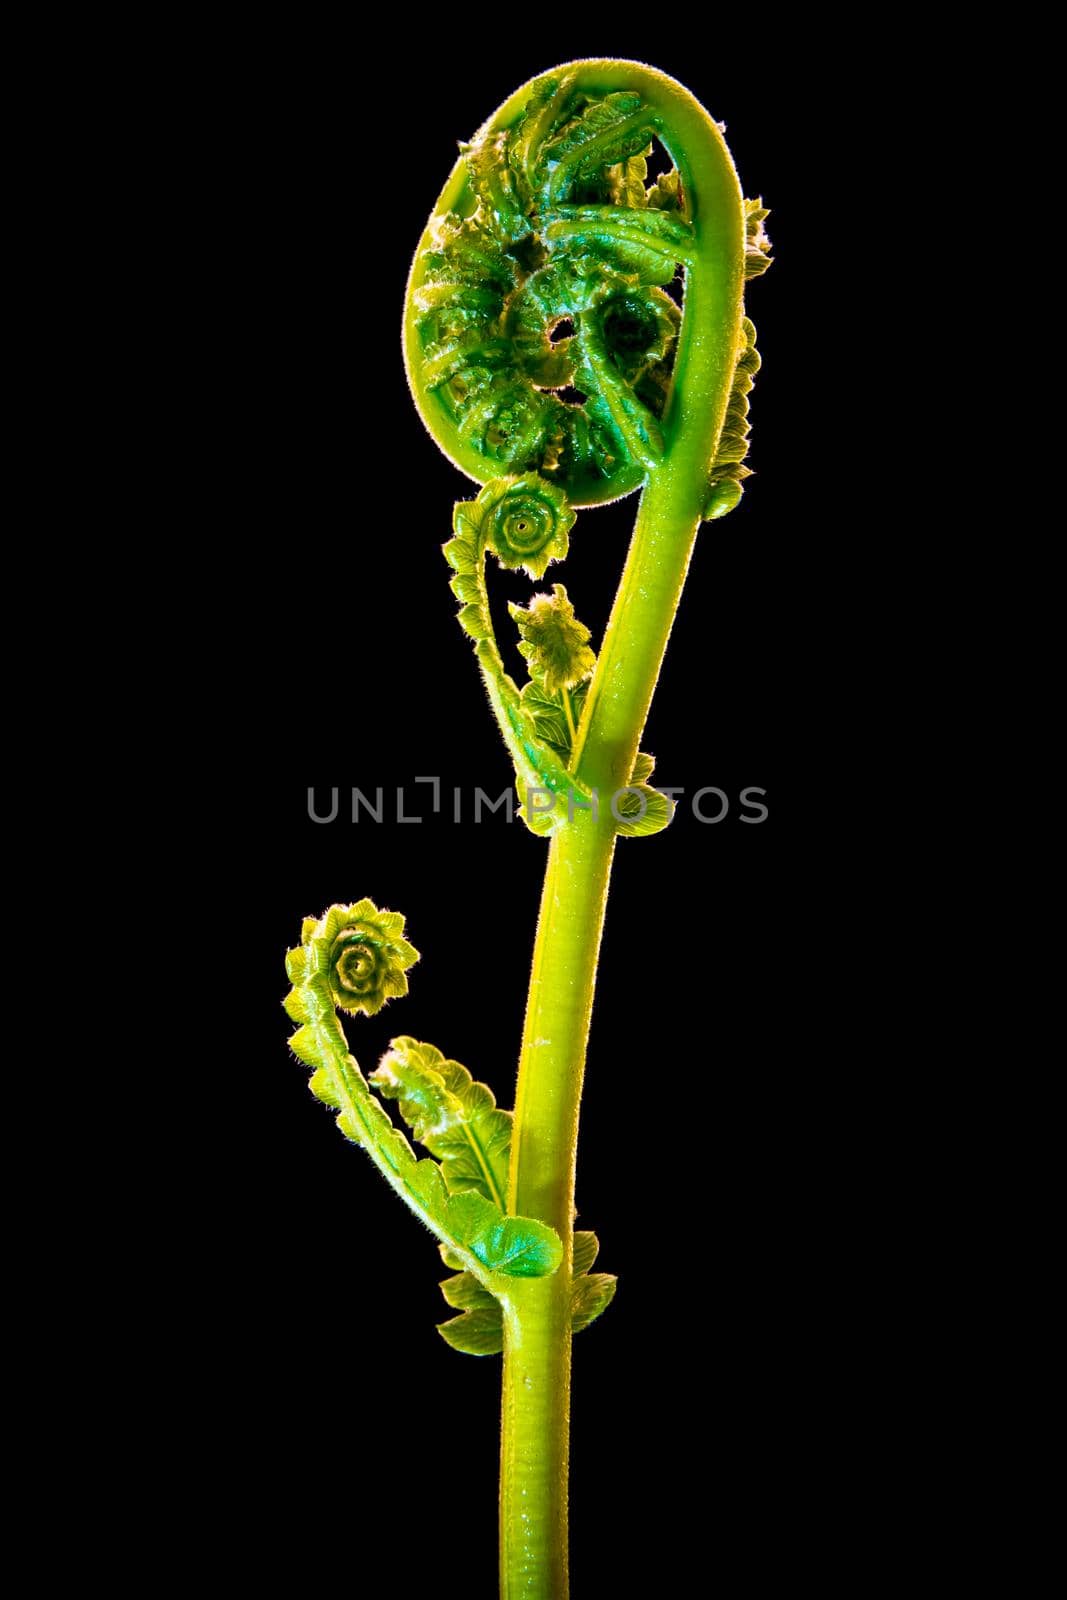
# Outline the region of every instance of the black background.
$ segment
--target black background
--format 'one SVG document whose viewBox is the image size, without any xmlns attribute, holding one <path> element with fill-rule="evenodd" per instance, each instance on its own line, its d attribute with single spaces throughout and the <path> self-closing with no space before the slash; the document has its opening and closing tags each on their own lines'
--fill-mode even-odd
<svg viewBox="0 0 1067 1600">
<path fill-rule="evenodd" d="M 210 519 L 191 522 L 206 642 L 225 687 L 225 746 L 188 776 L 187 827 L 222 930 L 241 923 L 241 1031 L 218 1036 L 222 1073 L 196 1130 L 211 1176 L 210 1245 L 191 1244 L 176 1281 L 175 1311 L 205 1372 L 204 1475 L 239 1485 L 249 1545 L 269 1565 L 295 1558 L 303 1593 L 319 1593 L 339 1548 L 371 1542 L 400 1594 L 421 1593 L 425 1572 L 440 1595 L 494 1593 L 499 1360 L 457 1355 L 433 1331 L 445 1314 L 436 1247 L 314 1100 L 286 1046 L 284 955 L 305 916 L 365 894 L 404 914 L 421 958 L 407 998 L 347 1030 L 365 1072 L 398 1032 L 433 1041 L 511 1101 L 545 847 L 519 824 L 432 817 L 421 775 L 497 795 L 511 779 L 439 555 L 454 501 L 475 491 L 434 448 L 409 401 L 398 345 L 403 289 L 412 249 L 464 139 L 527 77 L 581 53 L 645 58 L 681 79 L 725 126 L 745 192 L 767 202 L 776 265 L 747 292 L 764 360 L 752 398 L 754 476 L 736 513 L 702 530 L 643 746 L 658 756 L 657 782 L 725 790 L 731 811 L 719 825 L 700 825 L 685 804 L 668 832 L 618 848 L 590 1047 L 579 1152 L 579 1224 L 600 1234 L 600 1268 L 620 1275 L 615 1305 L 575 1343 L 572 1491 L 573 1590 L 579 1597 L 628 1591 L 646 1568 L 665 1595 L 693 1591 L 692 1570 L 773 1577 L 839 1547 L 841 1505 L 863 1514 L 851 1468 L 860 1312 L 847 1289 L 864 1246 L 841 1194 L 865 1159 L 870 1106 L 820 1045 L 836 1002 L 835 949 L 850 933 L 827 922 L 823 831 L 850 780 L 840 746 L 853 704 L 829 677 L 836 619 L 824 585 L 829 563 L 849 560 L 847 498 L 825 494 L 842 312 L 829 269 L 841 220 L 834 196 L 858 155 L 851 86 L 824 65 L 822 40 L 809 35 L 774 48 L 741 29 L 707 51 L 616 28 L 559 35 L 550 48 L 438 38 L 420 26 L 407 62 L 261 40 L 204 72 L 188 113 L 205 171 L 187 196 L 198 243 L 181 243 L 199 291 L 209 282 L 214 351 L 187 444 L 201 484 L 216 470 Z M 580 512 L 562 580 L 597 641 L 607 616 L 637 503 Z M 351 786 L 404 792 L 419 825 L 347 820 Z M 767 822 L 743 824 L 738 795 L 749 784 L 766 789 Z M 328 827 L 308 819 L 310 785 L 323 805 L 339 785 L 342 815 Z M 530 586 L 494 572 L 498 593 L 518 599 Z"/>
</svg>

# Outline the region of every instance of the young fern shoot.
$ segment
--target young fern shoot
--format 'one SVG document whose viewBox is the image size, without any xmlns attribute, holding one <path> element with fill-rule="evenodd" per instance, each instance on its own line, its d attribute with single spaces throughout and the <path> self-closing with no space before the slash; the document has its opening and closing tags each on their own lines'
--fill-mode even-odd
<svg viewBox="0 0 1067 1600">
<path fill-rule="evenodd" d="M 744 200 L 721 130 L 682 85 L 649 67 L 628 61 L 588 60 L 567 64 L 522 86 L 462 149 L 415 254 L 405 306 L 404 353 L 412 396 L 438 447 L 482 489 L 454 507 L 453 536 L 444 546 L 453 590 L 516 776 L 524 823 L 550 843 L 512 1114 L 498 1108 L 492 1092 L 433 1046 L 400 1036 L 367 1082 L 349 1051 L 335 1009 L 372 1013 L 405 991 L 415 952 L 403 939 L 404 919 L 362 900 L 309 922 L 289 962 L 295 1052 L 314 1069 L 311 1087 L 436 1237 L 451 1275 L 441 1289 L 455 1316 L 439 1329 L 457 1351 L 504 1355 L 500 1495 L 500 1587 L 507 1600 L 556 1600 L 567 1595 L 567 1500 L 571 1339 L 611 1303 L 616 1279 L 591 1270 L 599 1247 L 593 1234 L 573 1231 L 578 1115 L 601 932 L 616 837 L 652 835 L 670 823 L 669 801 L 652 786 L 653 759 L 638 748 L 699 526 L 737 506 L 746 476 L 748 392 L 759 363 L 742 287 L 769 264 L 762 202 Z M 521 688 L 505 670 L 488 603 L 486 556 L 539 582 L 565 556 L 578 509 L 638 491 L 642 491 L 632 542 L 599 655 L 560 582 L 511 610 L 530 677 Z M 646 179 L 653 141 L 659 141 L 673 165 L 652 185 Z M 395 1107 L 428 1158 L 418 1158 L 371 1088 Z"/>
</svg>

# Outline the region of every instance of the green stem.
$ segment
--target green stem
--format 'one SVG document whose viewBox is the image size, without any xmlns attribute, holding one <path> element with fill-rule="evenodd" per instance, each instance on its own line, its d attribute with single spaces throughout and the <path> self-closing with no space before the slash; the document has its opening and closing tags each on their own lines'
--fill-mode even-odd
<svg viewBox="0 0 1067 1600">
<path fill-rule="evenodd" d="M 500 1593 L 504 1600 L 547 1600 L 568 1595 L 568 1527 L 567 1504 L 571 1346 L 570 1299 L 551 1287 L 563 1272 L 562 1266 L 550 1279 L 529 1281 L 505 1310 L 500 1525 Z"/>
<path fill-rule="evenodd" d="M 601 712 L 583 724 L 582 776 L 599 789 L 598 816 L 576 809 L 572 820 L 553 835 L 540 910 L 517 1089 L 508 1198 L 508 1211 L 549 1221 L 564 1241 L 564 1262 L 554 1275 L 520 1285 L 506 1305 L 501 1456 L 501 1593 L 505 1600 L 560 1600 L 567 1595 L 567 1490 L 571 1345 L 570 1311 L 575 1169 L 579 1108 L 598 957 L 616 834 L 610 797 L 628 778 L 670 630 L 699 518 L 686 509 L 680 482 L 663 473 L 644 493 L 627 563 L 591 693 Z"/>
<path fill-rule="evenodd" d="M 567 1595 L 567 1480 L 569 1445 L 571 1273 L 574 1214 L 574 1171 L 580 1095 L 599 947 L 615 834 L 610 812 L 595 822 L 591 814 L 576 811 L 574 824 L 560 829 L 552 839 L 540 913 L 517 1094 L 509 1188 L 509 1210 L 551 1221 L 564 1242 L 564 1261 L 553 1275 L 517 1284 L 505 1307 L 501 1475 L 501 1595 L 507 1600 L 553 1600 Z"/>
<path fill-rule="evenodd" d="M 570 1307 L 575 1166 L 579 1108 L 597 965 L 615 838 L 610 797 L 629 779 L 675 615 L 705 501 L 708 471 L 729 397 L 741 308 L 743 246 L 736 176 L 716 129 L 683 106 L 684 135 L 700 134 L 684 152 L 664 133 L 690 193 L 697 194 L 695 270 L 689 272 L 671 405 L 665 423 L 668 459 L 648 476 L 625 569 L 580 724 L 571 771 L 600 794 L 599 817 L 580 810 L 553 835 L 540 911 L 518 1080 L 508 1198 L 509 1210 L 542 1219 L 556 1228 L 565 1244 L 565 1259 L 555 1275 L 521 1285 L 505 1307 L 501 1472 L 501 1593 L 505 1600 L 564 1600 L 567 1595 L 567 1487 L 571 1351 Z"/>
<path fill-rule="evenodd" d="M 577 738 L 577 731 L 574 721 L 572 704 L 568 689 L 565 685 L 562 689 L 562 700 L 571 741 L 573 747 Z"/>
</svg>

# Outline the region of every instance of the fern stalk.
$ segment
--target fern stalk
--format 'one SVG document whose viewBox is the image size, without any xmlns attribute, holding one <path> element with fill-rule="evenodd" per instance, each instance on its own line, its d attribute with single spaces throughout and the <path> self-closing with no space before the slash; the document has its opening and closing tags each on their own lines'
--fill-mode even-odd
<svg viewBox="0 0 1067 1600">
<path fill-rule="evenodd" d="M 500 1494 L 501 1594 L 507 1596 L 567 1594 L 567 1504 L 571 1353 L 571 1254 L 578 1119 L 597 963 L 615 838 L 614 824 L 577 811 L 576 826 L 558 834 L 551 843 L 539 917 L 517 1090 L 508 1197 L 509 1211 L 524 1209 L 551 1223 L 564 1242 L 564 1260 L 555 1274 L 524 1290 L 505 1318 Z"/>
<path fill-rule="evenodd" d="M 403 938 L 403 918 L 362 901 L 306 923 L 301 949 L 290 954 L 295 1052 L 316 1070 L 311 1085 L 437 1239 L 452 1276 L 441 1287 L 456 1316 L 439 1330 L 453 1348 L 482 1356 L 503 1351 L 500 1504 L 500 1591 L 505 1600 L 564 1600 L 568 1593 L 568 1461 L 572 1338 L 611 1303 L 615 1278 L 591 1271 L 598 1241 L 573 1229 L 579 1110 L 602 930 L 616 837 L 651 835 L 670 823 L 671 805 L 648 781 L 655 763 L 638 749 L 699 527 L 736 506 L 747 471 L 747 394 L 759 361 L 742 302 L 743 282 L 769 265 L 761 202 L 744 200 L 721 131 L 682 85 L 636 62 L 584 61 L 554 69 L 516 93 L 463 150 L 415 255 L 405 308 L 404 354 L 414 401 L 437 444 L 482 490 L 454 507 L 453 537 L 445 546 L 453 590 L 514 769 L 524 822 L 550 841 L 512 1115 L 498 1108 L 491 1091 L 432 1046 L 401 1036 L 367 1084 L 332 1009 L 372 1012 L 407 989 L 405 972 L 418 956 Z M 566 554 L 577 508 L 642 491 L 633 538 L 598 658 L 562 584 L 511 610 L 530 677 L 522 688 L 507 673 L 493 627 L 486 582 L 487 555 L 538 580 Z M 437 1160 L 418 1160 L 370 1090 L 395 1101 L 412 1134 Z M 660 139 L 674 166 L 651 186 L 645 183 L 652 139 Z M 665 288 L 682 269 L 686 282 L 681 314 Z"/>
<path fill-rule="evenodd" d="M 606 806 L 606 815 L 575 809 L 572 822 L 552 838 L 540 909 L 518 1076 L 507 1209 L 551 1224 L 564 1242 L 564 1261 L 554 1275 L 522 1286 L 522 1301 L 505 1320 L 500 1499 L 501 1595 L 507 1598 L 567 1595 L 567 1504 L 571 1354 L 569 1249 L 575 1206 L 576 1151 L 586 1052 L 616 833 L 615 820 Z M 632 769 L 700 521 L 691 509 L 692 485 L 680 477 L 672 483 L 656 478 L 646 491 L 582 725 L 581 775 L 604 796 L 621 787 Z"/>
<path fill-rule="evenodd" d="M 599 953 L 616 835 L 615 818 L 575 809 L 572 820 L 552 838 L 540 910 L 518 1077 L 508 1199 L 509 1208 L 552 1225 L 564 1241 L 564 1262 L 553 1276 L 523 1285 L 523 1303 L 505 1323 L 500 1502 L 501 1594 L 507 1598 L 567 1595 L 569 1414 L 571 1361 L 569 1241 L 573 1225 L 579 1109 Z M 700 107 L 683 104 L 673 120 L 678 142 L 664 139 L 687 181 L 707 206 L 707 221 L 698 229 L 696 258 L 689 274 L 667 427 L 674 440 L 663 466 L 651 471 L 574 751 L 575 769 L 589 787 L 607 796 L 625 784 L 632 770 L 707 498 L 707 473 L 730 394 L 743 283 L 743 247 L 737 178 L 721 137 Z"/>
</svg>

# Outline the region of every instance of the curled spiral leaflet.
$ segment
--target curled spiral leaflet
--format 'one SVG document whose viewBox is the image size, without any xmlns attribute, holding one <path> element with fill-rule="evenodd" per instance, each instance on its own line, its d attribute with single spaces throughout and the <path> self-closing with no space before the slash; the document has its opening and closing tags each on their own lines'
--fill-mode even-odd
<svg viewBox="0 0 1067 1600">
<path fill-rule="evenodd" d="M 531 680 L 521 692 L 505 668 L 492 624 L 485 572 L 486 553 L 491 550 L 503 567 L 524 569 L 531 577 L 541 577 L 551 562 L 565 558 L 575 515 L 560 489 L 533 472 L 490 481 L 474 501 L 458 502 L 454 508 L 454 537 L 443 550 L 455 573 L 450 585 L 461 605 L 459 623 L 475 642 L 475 650 L 487 692 L 515 769 L 522 818 L 534 833 L 548 834 L 565 823 L 575 805 L 587 809 L 596 804 L 589 789 L 573 771 L 574 716 L 584 702 L 584 693 L 571 698 L 571 685 L 546 683 L 544 672 L 531 662 Z M 670 819 L 670 809 L 663 796 L 643 782 L 631 780 L 631 791 L 619 798 L 617 826 L 620 834 L 645 834 L 660 830 Z M 574 687 L 582 685 L 595 665 L 595 657 L 586 644 L 588 631 L 578 624 L 567 601 L 573 633 Z M 548 810 L 537 801 L 546 794 L 551 802 Z M 546 713 L 554 725 L 545 737 Z"/>
<path fill-rule="evenodd" d="M 542 576 L 551 561 L 564 558 L 575 516 L 561 490 L 533 473 L 490 481 L 474 501 L 456 503 L 454 510 L 454 537 L 443 550 L 455 573 L 450 585 L 462 605 L 458 620 L 472 639 L 489 698 L 515 768 L 523 818 L 535 833 L 549 833 L 564 818 L 569 797 L 589 805 L 589 792 L 569 770 L 558 749 L 542 742 L 528 703 L 505 668 L 492 625 L 485 573 L 486 554 L 491 549 L 503 567 L 522 568 L 532 577 Z M 564 803 L 545 813 L 530 803 L 530 790 L 545 792 Z"/>
<path fill-rule="evenodd" d="M 464 471 L 486 486 L 476 500 L 455 507 L 455 538 L 447 547 L 462 625 L 474 640 L 486 688 L 516 771 L 523 820 L 537 833 L 550 834 L 568 823 L 572 805 L 589 807 L 591 790 L 579 771 L 587 724 L 596 707 L 599 679 L 576 695 L 535 675 L 522 691 L 506 671 L 493 630 L 484 576 L 484 551 L 539 578 L 551 560 L 563 559 L 574 508 L 617 498 L 679 468 L 670 456 L 687 408 L 675 404 L 675 384 L 704 333 L 688 309 L 690 273 L 710 270 L 702 240 L 702 192 L 687 160 L 693 117 L 671 80 L 639 64 L 589 61 L 564 66 L 524 86 L 465 146 L 439 201 L 413 263 L 405 314 L 405 363 L 419 413 L 442 449 Z M 738 298 L 725 406 L 704 458 L 698 505 L 704 520 L 715 520 L 737 506 L 748 475 L 748 394 L 759 363 L 753 327 Z M 510 496 L 525 497 L 567 521 L 562 534 L 542 541 L 536 519 L 525 519 L 535 558 L 525 562 L 482 525 Z M 671 819 L 669 803 L 637 773 L 612 805 L 620 834 L 655 833 Z M 762 201 L 743 201 L 743 279 L 759 275 L 770 262 Z M 647 166 L 657 140 L 673 163 L 650 184 Z M 702 465 L 689 449 L 685 472 Z"/>
<path fill-rule="evenodd" d="M 287 953 L 287 971 L 293 986 L 284 1006 L 298 1027 L 290 1042 L 294 1054 L 314 1071 L 309 1085 L 315 1096 L 338 1112 L 337 1124 L 347 1138 L 362 1146 L 395 1191 L 485 1290 L 498 1293 L 507 1278 L 543 1276 L 556 1270 L 562 1257 L 562 1244 L 553 1229 L 533 1219 L 506 1215 L 500 1203 L 476 1185 L 460 1183 L 437 1160 L 417 1159 L 405 1135 L 396 1128 L 375 1096 L 351 1053 L 334 1007 L 373 1015 L 391 994 L 406 992 L 405 972 L 419 957 L 403 937 L 404 919 L 399 913 L 381 911 L 366 898 L 354 904 L 331 907 L 322 918 L 304 921 L 301 945 Z M 460 1063 L 449 1063 L 450 1116 L 454 1132 L 467 1116 L 497 1128 L 495 1103 L 485 1086 L 474 1085 Z"/>
<path fill-rule="evenodd" d="M 656 93 L 661 76 L 634 64 L 586 62 L 545 74 L 511 99 L 466 146 L 438 204 L 412 268 L 405 331 L 405 357 L 415 402 L 438 443 L 466 473 L 483 482 L 499 474 L 536 471 L 564 489 L 575 507 L 616 498 L 637 488 L 662 460 L 681 314 L 668 289 L 696 260 L 696 219 L 683 151 L 677 151 L 670 96 Z M 770 263 L 761 201 L 746 201 L 745 276 L 754 276 Z M 654 139 L 665 143 L 676 163 L 651 184 L 645 182 Z M 633 67 L 634 87 L 607 87 L 617 68 Z M 712 516 L 723 515 L 730 493 L 713 501 Z"/>
</svg>

